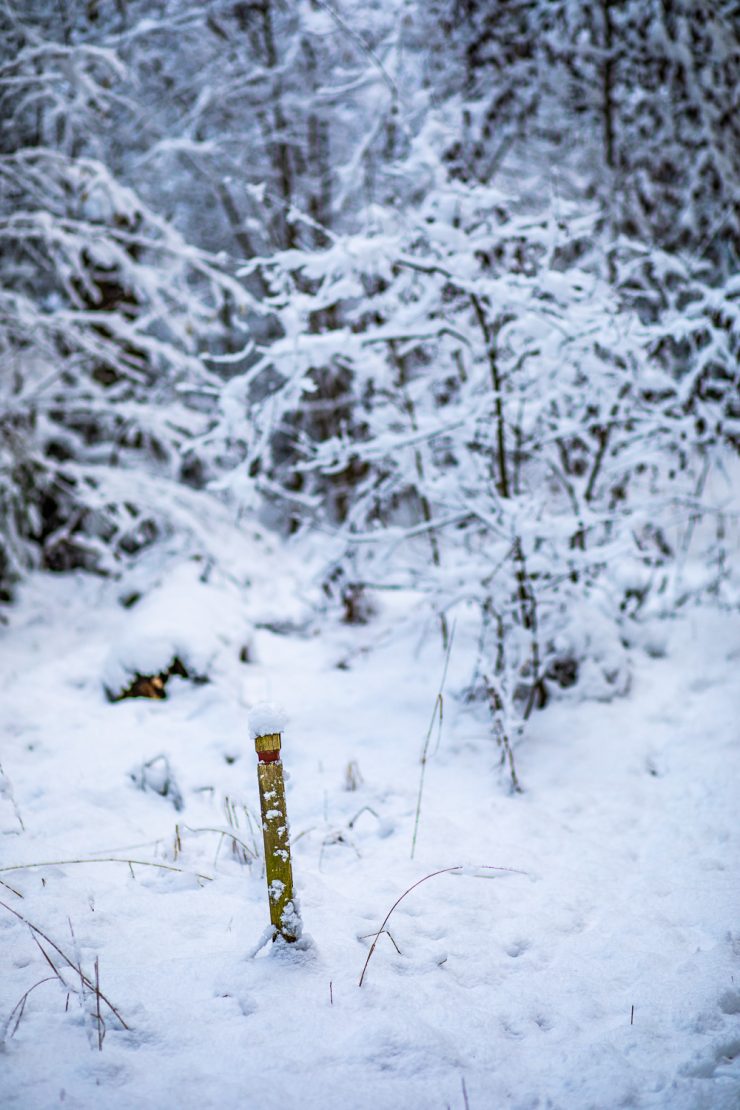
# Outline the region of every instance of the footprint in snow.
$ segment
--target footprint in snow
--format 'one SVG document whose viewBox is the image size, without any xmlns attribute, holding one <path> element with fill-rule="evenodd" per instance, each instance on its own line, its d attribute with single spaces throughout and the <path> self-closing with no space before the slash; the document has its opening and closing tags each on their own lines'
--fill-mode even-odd
<svg viewBox="0 0 740 1110">
<path fill-rule="evenodd" d="M 719 1000 L 719 1007 L 723 1014 L 735 1016 L 740 1016 L 740 990 L 731 990 L 724 993 Z"/>
<path fill-rule="evenodd" d="M 524 954 L 531 946 L 531 942 L 527 940 L 519 940 L 514 942 L 513 942 L 506 947 L 506 951 L 509 956 L 513 958 L 517 958 Z"/>
<path fill-rule="evenodd" d="M 236 1004 L 242 1016 L 248 1017 L 256 1013 L 258 1008 L 256 1004 L 250 996 L 238 992 L 225 992 L 216 994 L 215 998 L 227 1000 Z"/>
</svg>

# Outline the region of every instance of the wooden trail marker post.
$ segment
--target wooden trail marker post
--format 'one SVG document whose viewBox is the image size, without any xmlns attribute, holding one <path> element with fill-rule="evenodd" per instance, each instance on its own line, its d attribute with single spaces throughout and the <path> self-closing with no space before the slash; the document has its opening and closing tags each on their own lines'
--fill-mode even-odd
<svg viewBox="0 0 740 1110">
<path fill-rule="evenodd" d="M 254 727 L 255 747 L 258 757 L 258 777 L 264 845 L 264 854 L 271 922 L 275 930 L 275 938 L 280 935 L 288 942 L 295 942 L 301 934 L 301 923 L 294 895 L 288 824 L 286 806 L 283 767 L 280 757 L 281 743 L 281 732 L 260 733 Z"/>
</svg>

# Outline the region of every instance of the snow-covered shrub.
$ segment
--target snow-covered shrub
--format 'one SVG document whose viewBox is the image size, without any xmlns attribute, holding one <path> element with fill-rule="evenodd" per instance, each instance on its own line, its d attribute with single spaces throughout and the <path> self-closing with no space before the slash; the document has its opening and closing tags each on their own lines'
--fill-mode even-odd
<svg viewBox="0 0 740 1110">
<path fill-rule="evenodd" d="M 223 340 L 222 305 L 245 311 L 249 299 L 221 261 L 195 248 L 93 155 L 102 125 L 120 112 L 116 87 L 126 75 L 112 50 L 53 43 L 17 24 L 13 28 L 18 53 L 0 69 L 0 99 L 4 115 L 0 159 L 0 488 L 0 585 L 4 590 L 23 567 L 106 569 L 117 556 L 139 551 L 166 528 L 167 510 L 157 485 L 158 477 L 203 482 L 203 467 L 190 446 L 193 436 L 206 430 L 208 397 L 222 382 L 200 356 Z"/>
<path fill-rule="evenodd" d="M 327 249 L 285 251 L 253 264 L 271 293 L 266 303 L 281 333 L 246 373 L 233 377 L 223 395 L 222 435 L 249 428 L 238 440 L 245 460 L 234 476 L 235 487 L 285 501 L 296 523 L 330 525 L 344 547 L 327 578 L 360 588 L 406 587 L 425 595 L 446 639 L 456 609 L 473 606 L 479 612 L 479 649 L 473 688 L 481 683 L 506 735 L 514 735 L 535 706 L 569 685 L 600 699 L 627 690 L 629 676 L 619 630 L 652 591 L 665 589 L 687 517 L 700 511 L 701 475 L 719 464 L 728 436 L 703 437 L 694 408 L 674 402 L 699 364 L 670 368 L 671 404 L 658 385 L 666 373 L 656 338 L 668 321 L 647 322 L 611 274 L 610 255 L 602 246 L 600 210 L 560 201 L 557 208 L 520 212 L 505 190 L 448 178 L 436 158 L 433 133 L 420 136 L 411 157 L 429 185 L 422 203 L 398 216 L 379 212 L 365 233 L 334 237 Z M 723 418 L 723 397 L 704 398 L 714 426 Z M 326 391 L 327 379 L 342 383 L 333 399 Z M 318 427 L 313 411 L 334 423 Z"/>
</svg>

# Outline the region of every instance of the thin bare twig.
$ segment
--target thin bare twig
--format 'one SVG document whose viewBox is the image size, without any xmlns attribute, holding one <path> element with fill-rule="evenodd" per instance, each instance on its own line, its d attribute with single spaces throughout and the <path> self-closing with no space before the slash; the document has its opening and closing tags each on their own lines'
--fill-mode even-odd
<svg viewBox="0 0 740 1110">
<path fill-rule="evenodd" d="M 531 656 L 532 674 L 529 694 L 523 715 L 524 722 L 528 720 L 534 706 L 541 680 L 540 671 L 540 661 L 536 594 L 532 585 L 532 581 L 527 571 L 525 559 L 520 538 L 518 536 L 514 542 L 515 570 L 517 585 L 517 594 L 520 606 L 520 614 L 523 627 L 531 633 Z"/>
<path fill-rule="evenodd" d="M 503 750 L 502 763 L 507 759 L 514 793 L 523 793 L 517 774 L 512 747 L 503 721 L 503 703 L 500 695 L 488 676 L 484 674 L 483 679 L 488 697 L 493 711 L 494 726 L 496 731 L 498 742 Z"/>
<path fill-rule="evenodd" d="M 334 7 L 325 0 L 316 0 L 316 4 L 328 13 L 338 27 L 354 41 L 367 56 L 380 73 L 383 80 L 391 93 L 392 103 L 396 105 L 399 99 L 399 88 L 389 74 L 385 66 L 376 53 L 359 33 L 353 30 Z"/>
</svg>

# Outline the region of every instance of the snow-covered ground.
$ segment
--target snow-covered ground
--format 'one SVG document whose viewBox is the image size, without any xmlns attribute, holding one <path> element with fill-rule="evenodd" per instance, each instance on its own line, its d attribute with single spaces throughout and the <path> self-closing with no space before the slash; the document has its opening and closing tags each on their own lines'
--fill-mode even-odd
<svg viewBox="0 0 740 1110">
<path fill-rule="evenodd" d="M 553 1108 L 663 1107 L 678 1110 L 740 1106 L 740 746 L 738 742 L 740 630 L 736 617 L 699 609 L 651 630 L 645 649 L 631 648 L 631 692 L 608 703 L 563 701 L 534 716 L 516 757 L 524 794 L 511 796 L 484 713 L 455 700 L 468 666 L 462 633 L 453 646 L 442 730 L 427 767 L 415 857 L 410 859 L 422 746 L 444 668 L 438 635 L 389 609 L 359 629 L 309 619 L 307 605 L 287 591 L 268 556 L 260 556 L 263 579 L 248 590 L 186 562 L 143 584 L 155 589 L 127 609 L 119 602 L 143 585 L 71 576 L 31 578 L 2 633 L 0 949 L 0 1105 L 10 1108 L 302 1108 Z M 258 945 L 269 921 L 257 823 L 256 759 L 246 720 L 251 705 L 266 698 L 283 703 L 290 717 L 283 741 L 297 883 L 307 939 L 301 946 Z M 166 667 L 173 651 L 207 684 L 171 677 L 166 700 L 108 701 L 104 688 L 124 684 L 132 667 Z M 446 868 L 399 902 L 358 986 L 372 938 L 396 899 L 422 877 Z"/>
</svg>

